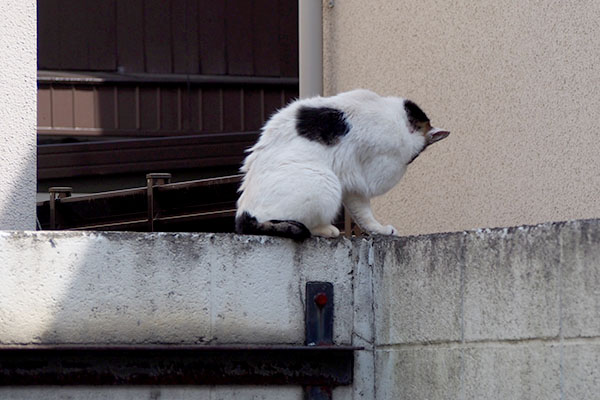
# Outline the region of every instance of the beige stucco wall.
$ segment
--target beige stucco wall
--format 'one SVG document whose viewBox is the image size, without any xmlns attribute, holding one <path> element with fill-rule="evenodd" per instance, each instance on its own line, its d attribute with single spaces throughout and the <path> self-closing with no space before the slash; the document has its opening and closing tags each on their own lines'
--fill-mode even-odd
<svg viewBox="0 0 600 400">
<path fill-rule="evenodd" d="M 421 105 L 434 124 L 453 131 L 449 138 L 433 146 L 411 165 L 403 181 L 391 192 L 374 201 L 376 212 L 382 219 L 395 225 L 402 234 L 449 231 L 481 227 L 514 225 L 600 216 L 600 2 L 593 0 L 571 2 L 516 0 L 499 2 L 490 0 L 473 1 L 337 0 L 332 8 L 324 1 L 324 90 L 327 95 L 358 87 L 370 88 L 382 94 L 408 97 Z"/>
<path fill-rule="evenodd" d="M 0 229 L 35 229 L 36 155 L 36 0 L 2 0 L 0 8 L 0 218 Z"/>
</svg>

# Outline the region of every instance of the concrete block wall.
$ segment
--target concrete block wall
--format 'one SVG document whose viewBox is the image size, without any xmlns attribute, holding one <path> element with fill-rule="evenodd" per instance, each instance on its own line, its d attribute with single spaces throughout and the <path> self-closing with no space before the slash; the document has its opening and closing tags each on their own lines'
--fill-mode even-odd
<svg viewBox="0 0 600 400">
<path fill-rule="evenodd" d="M 0 232 L 0 344 L 79 343 L 304 343 L 303 311 L 305 282 L 313 279 L 333 282 L 335 290 L 335 339 L 337 344 L 352 344 L 366 349 L 356 353 L 354 385 L 335 389 L 333 399 L 597 399 L 600 392 L 600 219 L 533 226 L 399 238 L 337 239 L 311 239 L 301 245 L 281 239 L 220 234 L 49 232 Z M 109 396 L 116 399 L 145 398 L 178 399 L 301 399 L 303 395 L 299 387 L 211 387 L 25 388 L 0 388 L 0 399 L 95 399 Z"/>
<path fill-rule="evenodd" d="M 375 368 L 377 399 L 559 399 L 590 400 L 600 398 L 600 223 L 597 219 L 525 227 L 422 236 L 378 241 L 377 260 L 374 264 L 375 310 Z"/>
</svg>

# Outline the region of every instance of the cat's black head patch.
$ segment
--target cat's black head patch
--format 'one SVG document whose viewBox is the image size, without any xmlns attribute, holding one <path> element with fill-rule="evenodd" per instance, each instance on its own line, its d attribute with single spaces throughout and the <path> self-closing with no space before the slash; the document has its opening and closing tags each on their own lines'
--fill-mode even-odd
<svg viewBox="0 0 600 400">
<path fill-rule="evenodd" d="M 349 132 L 350 128 L 342 111 L 333 108 L 325 107 L 308 107 L 304 106 L 299 108 L 297 113 L 296 128 L 299 135 L 313 141 L 317 141 L 326 145 L 333 145 L 337 143 L 341 137 L 345 135 Z"/>
<path fill-rule="evenodd" d="M 404 106 L 407 116 L 408 120 L 410 124 L 413 128 L 418 129 L 424 124 L 430 121 L 426 114 L 420 109 L 420 107 L 410 100 L 405 100 Z"/>
</svg>

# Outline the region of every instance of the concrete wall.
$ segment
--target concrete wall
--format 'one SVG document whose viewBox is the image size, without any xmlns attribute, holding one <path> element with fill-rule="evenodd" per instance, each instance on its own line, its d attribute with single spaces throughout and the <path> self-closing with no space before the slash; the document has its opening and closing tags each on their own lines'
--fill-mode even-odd
<svg viewBox="0 0 600 400">
<path fill-rule="evenodd" d="M 36 167 L 36 33 L 36 0 L 3 0 L 0 10 L 0 136 L 2 143 L 0 150 L 0 165 L 2 169 L 0 176 L 0 229 L 35 229 Z"/>
<path fill-rule="evenodd" d="M 169 234 L 63 232 L 26 232 L 0 233 L 0 256 L 3 281 L 0 294 L 0 343 L 256 343 L 304 343 L 304 288 L 306 280 L 329 281 L 335 283 L 336 307 L 335 338 L 338 343 L 351 343 L 352 321 L 352 294 L 353 248 L 349 240 L 330 243 L 317 240 L 300 247 L 292 242 L 268 238 L 213 234 Z"/>
<path fill-rule="evenodd" d="M 348 240 L 335 241 L 313 240 L 301 246 L 289 241 L 272 238 L 211 234 L 52 232 L 0 232 L 0 344 L 79 343 L 119 343 L 304 344 L 304 290 L 306 281 L 328 281 L 335 284 L 334 337 L 338 344 L 351 344 L 354 319 L 352 274 L 357 265 L 361 246 L 356 247 Z M 0 388 L 0 398 L 23 399 L 27 398 L 86 399 L 109 398 L 122 399 L 141 398 L 188 399 L 246 399 L 283 400 L 304 398 L 300 387 L 275 387 L 121 388 L 95 388 L 40 388 L 32 392 L 27 388 Z M 336 399 L 351 398 L 351 387 L 335 389 Z"/>
<path fill-rule="evenodd" d="M 484 230 L 413 237 L 324 240 L 314 238 L 301 245 L 282 239 L 215 234 L 47 232 L 0 232 L 0 344 L 83 343 L 303 343 L 303 287 L 307 280 L 333 281 L 335 290 L 335 343 L 362 346 L 355 359 L 354 387 L 340 387 L 334 393 L 334 399 L 509 399 L 528 398 L 594 400 L 600 392 L 600 219 L 505 229 Z M 25 388 L 0 388 L 0 398 L 98 399 L 110 393 L 110 398 L 302 399 L 300 387 L 215 387 Z"/>
<path fill-rule="evenodd" d="M 600 392 L 600 220 L 593 220 L 526 227 L 434 235 L 388 240 L 378 244 L 377 260 L 374 264 L 375 344 L 377 399 L 388 399 L 597 399 Z"/>
<path fill-rule="evenodd" d="M 600 148 L 598 111 L 600 107 L 600 64 L 593 55 L 600 54 L 600 1 L 569 2 L 517 0 L 499 2 L 490 0 L 459 2 L 383 0 L 377 2 L 360 0 L 335 0 L 333 9 L 324 5 L 324 91 L 328 95 L 358 87 L 370 88 L 382 94 L 408 97 L 420 104 L 434 123 L 451 131 L 451 137 L 429 149 L 413 163 L 399 186 L 375 202 L 376 213 L 387 223 L 392 223 L 403 234 L 444 232 L 483 227 L 517 225 L 600 216 Z"/>
</svg>

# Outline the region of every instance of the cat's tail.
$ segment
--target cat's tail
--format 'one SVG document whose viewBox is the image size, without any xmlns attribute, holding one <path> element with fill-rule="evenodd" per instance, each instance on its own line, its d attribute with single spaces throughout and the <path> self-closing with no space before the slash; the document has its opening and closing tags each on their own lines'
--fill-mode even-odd
<svg viewBox="0 0 600 400">
<path fill-rule="evenodd" d="M 311 233 L 305 225 L 299 222 L 291 220 L 271 220 L 264 222 L 258 222 L 256 218 L 245 211 L 235 219 L 235 229 L 238 234 L 266 235 L 290 238 L 297 241 L 301 241 L 310 237 Z"/>
</svg>

